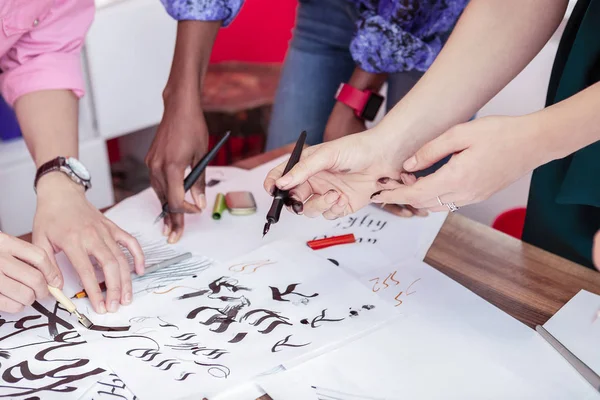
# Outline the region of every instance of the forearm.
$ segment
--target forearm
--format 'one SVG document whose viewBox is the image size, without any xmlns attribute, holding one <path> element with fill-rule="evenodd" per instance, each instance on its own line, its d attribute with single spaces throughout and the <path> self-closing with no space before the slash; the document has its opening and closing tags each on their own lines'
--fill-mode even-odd
<svg viewBox="0 0 600 400">
<path fill-rule="evenodd" d="M 381 88 L 387 79 L 388 75 L 387 73 L 371 73 L 364 70 L 357 66 L 354 71 L 348 83 L 352 86 L 358 89 L 363 90 L 369 90 L 374 92 L 378 92 Z"/>
<path fill-rule="evenodd" d="M 38 168 L 46 162 L 59 156 L 78 157 L 78 98 L 69 90 L 48 90 L 29 93 L 19 98 L 15 104 L 15 110 L 25 141 L 35 163 Z"/>
<path fill-rule="evenodd" d="M 523 117 L 530 126 L 529 131 L 532 137 L 532 145 L 542 153 L 542 164 L 553 160 L 563 158 L 576 151 L 600 140 L 600 100 L 600 83 L 597 83 L 575 95 L 554 105 L 532 114 Z"/>
<path fill-rule="evenodd" d="M 403 136 L 401 152 L 412 153 L 424 144 L 458 123 L 465 122 L 517 75 L 541 49 L 556 29 L 563 17 L 567 4 L 566 0 L 488 0 L 470 2 L 456 26 L 447 43 L 425 75 L 380 124 L 384 131 Z"/>
<path fill-rule="evenodd" d="M 202 84 L 209 63 L 213 45 L 222 22 L 220 21 L 180 21 L 178 24 L 177 37 L 173 61 L 169 78 L 164 93 L 165 101 L 168 101 L 170 97 L 179 95 L 183 93 L 193 93 L 195 96 L 201 92 Z"/>
</svg>

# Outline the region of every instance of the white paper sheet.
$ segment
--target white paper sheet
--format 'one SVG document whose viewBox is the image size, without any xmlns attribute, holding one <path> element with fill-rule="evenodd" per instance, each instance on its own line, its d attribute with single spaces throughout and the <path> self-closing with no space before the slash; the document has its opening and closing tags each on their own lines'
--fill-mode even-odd
<svg viewBox="0 0 600 400">
<path fill-rule="evenodd" d="M 259 383 L 274 399 L 294 399 L 292 391 L 309 390 L 310 385 L 350 394 L 391 399 L 505 399 L 596 399 L 600 397 L 576 372 L 562 361 L 537 333 L 490 304 L 434 269 L 421 262 L 413 261 L 381 269 L 380 278 L 389 276 L 390 272 L 397 271 L 393 278 L 401 283 L 397 287 L 420 278 L 412 295 L 406 297 L 396 308 L 405 318 L 338 349 L 278 375 L 260 378 Z M 388 278 L 389 288 L 383 288 L 381 278 L 377 293 L 392 303 L 396 302 L 396 285 Z"/>
<path fill-rule="evenodd" d="M 147 294 L 139 301 L 113 315 L 98 315 L 91 312 L 88 316 L 97 324 L 108 326 L 132 325 L 129 332 L 100 333 L 82 331 L 97 357 L 102 358 L 141 399 L 172 399 L 214 395 L 281 364 L 291 365 L 313 357 L 376 328 L 394 317 L 394 310 L 371 293 L 356 280 L 329 262 L 318 257 L 302 243 L 281 241 L 261 248 L 236 260 L 211 267 L 191 277 Z"/>
<path fill-rule="evenodd" d="M 77 399 L 105 373 L 105 369 L 93 359 L 87 349 L 87 345 L 80 335 L 74 328 L 74 321 L 68 313 L 56 307 L 56 303 L 49 299 L 42 303 L 36 303 L 35 307 L 27 307 L 22 313 L 12 314 L 1 314 L 0 319 L 0 397 L 15 399 Z"/>
<path fill-rule="evenodd" d="M 600 308 L 600 296 L 581 289 L 581 291 L 576 295 L 555 314 L 544 326 L 552 335 L 588 366 L 598 374 L 600 374 L 600 320 L 599 316 Z"/>
<path fill-rule="evenodd" d="M 227 179 L 215 186 L 206 188 L 208 205 L 207 210 L 199 215 L 186 215 L 185 232 L 180 243 L 184 248 L 193 249 L 197 254 L 221 261 L 245 254 L 263 245 L 282 239 L 293 239 L 306 242 L 315 238 L 350 233 L 354 233 L 358 240 L 377 249 L 389 259 L 394 261 L 410 258 L 423 258 L 445 220 L 447 213 L 436 213 L 424 218 L 399 218 L 374 206 L 368 206 L 353 215 L 337 221 L 329 221 L 322 218 L 309 219 L 303 216 L 297 216 L 284 210 L 279 223 L 273 225 L 268 235 L 263 240 L 262 233 L 266 214 L 271 205 L 272 199 L 263 189 L 263 181 L 269 170 L 281 162 L 286 160 L 288 156 L 284 156 L 276 160 L 249 171 L 234 170 L 229 172 Z M 125 200 L 107 212 L 107 216 L 128 232 L 139 232 L 145 235 L 153 234 L 160 238 L 162 223 L 153 225 L 153 221 L 160 212 L 160 205 L 152 189 L 147 189 L 141 193 Z M 246 190 L 252 192 L 257 204 L 257 213 L 246 216 L 232 216 L 226 212 L 222 219 L 216 221 L 212 219 L 211 212 L 217 193 Z"/>
</svg>

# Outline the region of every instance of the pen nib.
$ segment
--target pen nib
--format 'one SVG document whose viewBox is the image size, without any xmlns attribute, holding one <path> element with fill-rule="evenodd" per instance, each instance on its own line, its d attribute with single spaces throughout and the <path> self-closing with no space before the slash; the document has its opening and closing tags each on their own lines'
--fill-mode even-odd
<svg viewBox="0 0 600 400">
<path fill-rule="evenodd" d="M 163 218 L 167 215 L 166 214 L 164 211 L 155 219 L 154 224 L 158 223 L 160 220 L 165 219 Z"/>
<path fill-rule="evenodd" d="M 264 225 L 263 234 L 263 239 L 269 231 L 271 223 L 269 222 L 268 222 Z"/>
</svg>

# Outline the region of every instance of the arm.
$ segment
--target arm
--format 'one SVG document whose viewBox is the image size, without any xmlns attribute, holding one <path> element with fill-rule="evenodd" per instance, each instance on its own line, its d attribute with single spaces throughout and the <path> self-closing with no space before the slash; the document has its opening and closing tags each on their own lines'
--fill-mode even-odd
<svg viewBox="0 0 600 400">
<path fill-rule="evenodd" d="M 364 131 L 366 128 L 364 121 L 358 118 L 355 114 L 353 109 L 346 104 L 336 101 L 325 128 L 324 135 L 324 141 L 329 141 L 337 139 L 346 135 Z M 373 73 L 365 71 L 357 66 L 354 71 L 348 83 L 355 88 L 361 90 L 369 90 L 378 93 L 388 77 L 387 73 Z"/>
<path fill-rule="evenodd" d="M 206 153 L 208 145 L 208 132 L 202 109 L 201 100 L 202 85 L 208 66 L 213 45 L 220 27 L 229 23 L 235 16 L 241 7 L 243 0 L 220 0 L 198 1 L 162 0 L 169 14 L 179 21 L 175 51 L 170 75 L 163 94 L 164 106 L 164 114 L 146 159 L 151 175 L 151 183 L 161 203 L 168 202 L 170 212 L 165 219 L 163 231 L 169 243 L 176 243 L 184 232 L 184 213 L 200 213 L 206 206 L 204 176 L 190 190 L 194 204 L 186 202 L 183 184 L 185 169 L 197 163 Z"/>
<path fill-rule="evenodd" d="M 568 2 L 564 0 L 535 0 L 524 2 L 517 0 L 470 1 L 447 43 L 435 61 L 423 77 L 398 105 L 391 110 L 375 130 L 388 133 L 388 144 L 392 146 L 404 157 L 412 154 L 422 145 L 458 123 L 466 121 L 516 76 L 537 54 L 555 31 L 563 17 Z"/>
<path fill-rule="evenodd" d="M 80 60 L 80 52 L 86 32 L 93 18 L 94 5 L 92 0 L 57 3 L 45 19 L 41 20 L 36 28 L 22 36 L 5 57 L 0 60 L 0 68 L 4 69 L 1 85 L 8 95 L 6 100 L 13 104 L 27 145 L 37 166 L 59 156 L 78 156 L 78 97 L 83 95 L 84 89 Z M 143 254 L 136 240 L 112 223 L 87 201 L 83 188 L 71 181 L 66 175 L 57 172 L 44 175 L 38 182 L 38 198 L 33 230 L 33 242 L 44 250 L 56 268 L 55 252 L 63 250 L 79 274 L 96 312 L 116 311 L 119 303 L 126 304 L 131 302 L 132 296 L 129 266 L 118 242 L 128 247 L 136 262 L 136 271 L 143 273 Z M 90 260 L 89 255 L 93 256 L 104 270 L 108 289 L 105 303 Z"/>
</svg>

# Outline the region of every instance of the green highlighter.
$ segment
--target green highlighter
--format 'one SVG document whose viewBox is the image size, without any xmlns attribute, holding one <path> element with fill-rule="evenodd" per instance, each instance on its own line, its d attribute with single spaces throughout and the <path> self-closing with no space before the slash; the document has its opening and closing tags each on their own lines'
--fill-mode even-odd
<svg viewBox="0 0 600 400">
<path fill-rule="evenodd" d="M 227 207 L 224 194 L 220 193 L 218 193 L 216 197 L 213 209 L 212 218 L 215 220 L 220 220 L 221 218 L 222 213 L 227 209 Z"/>
</svg>

